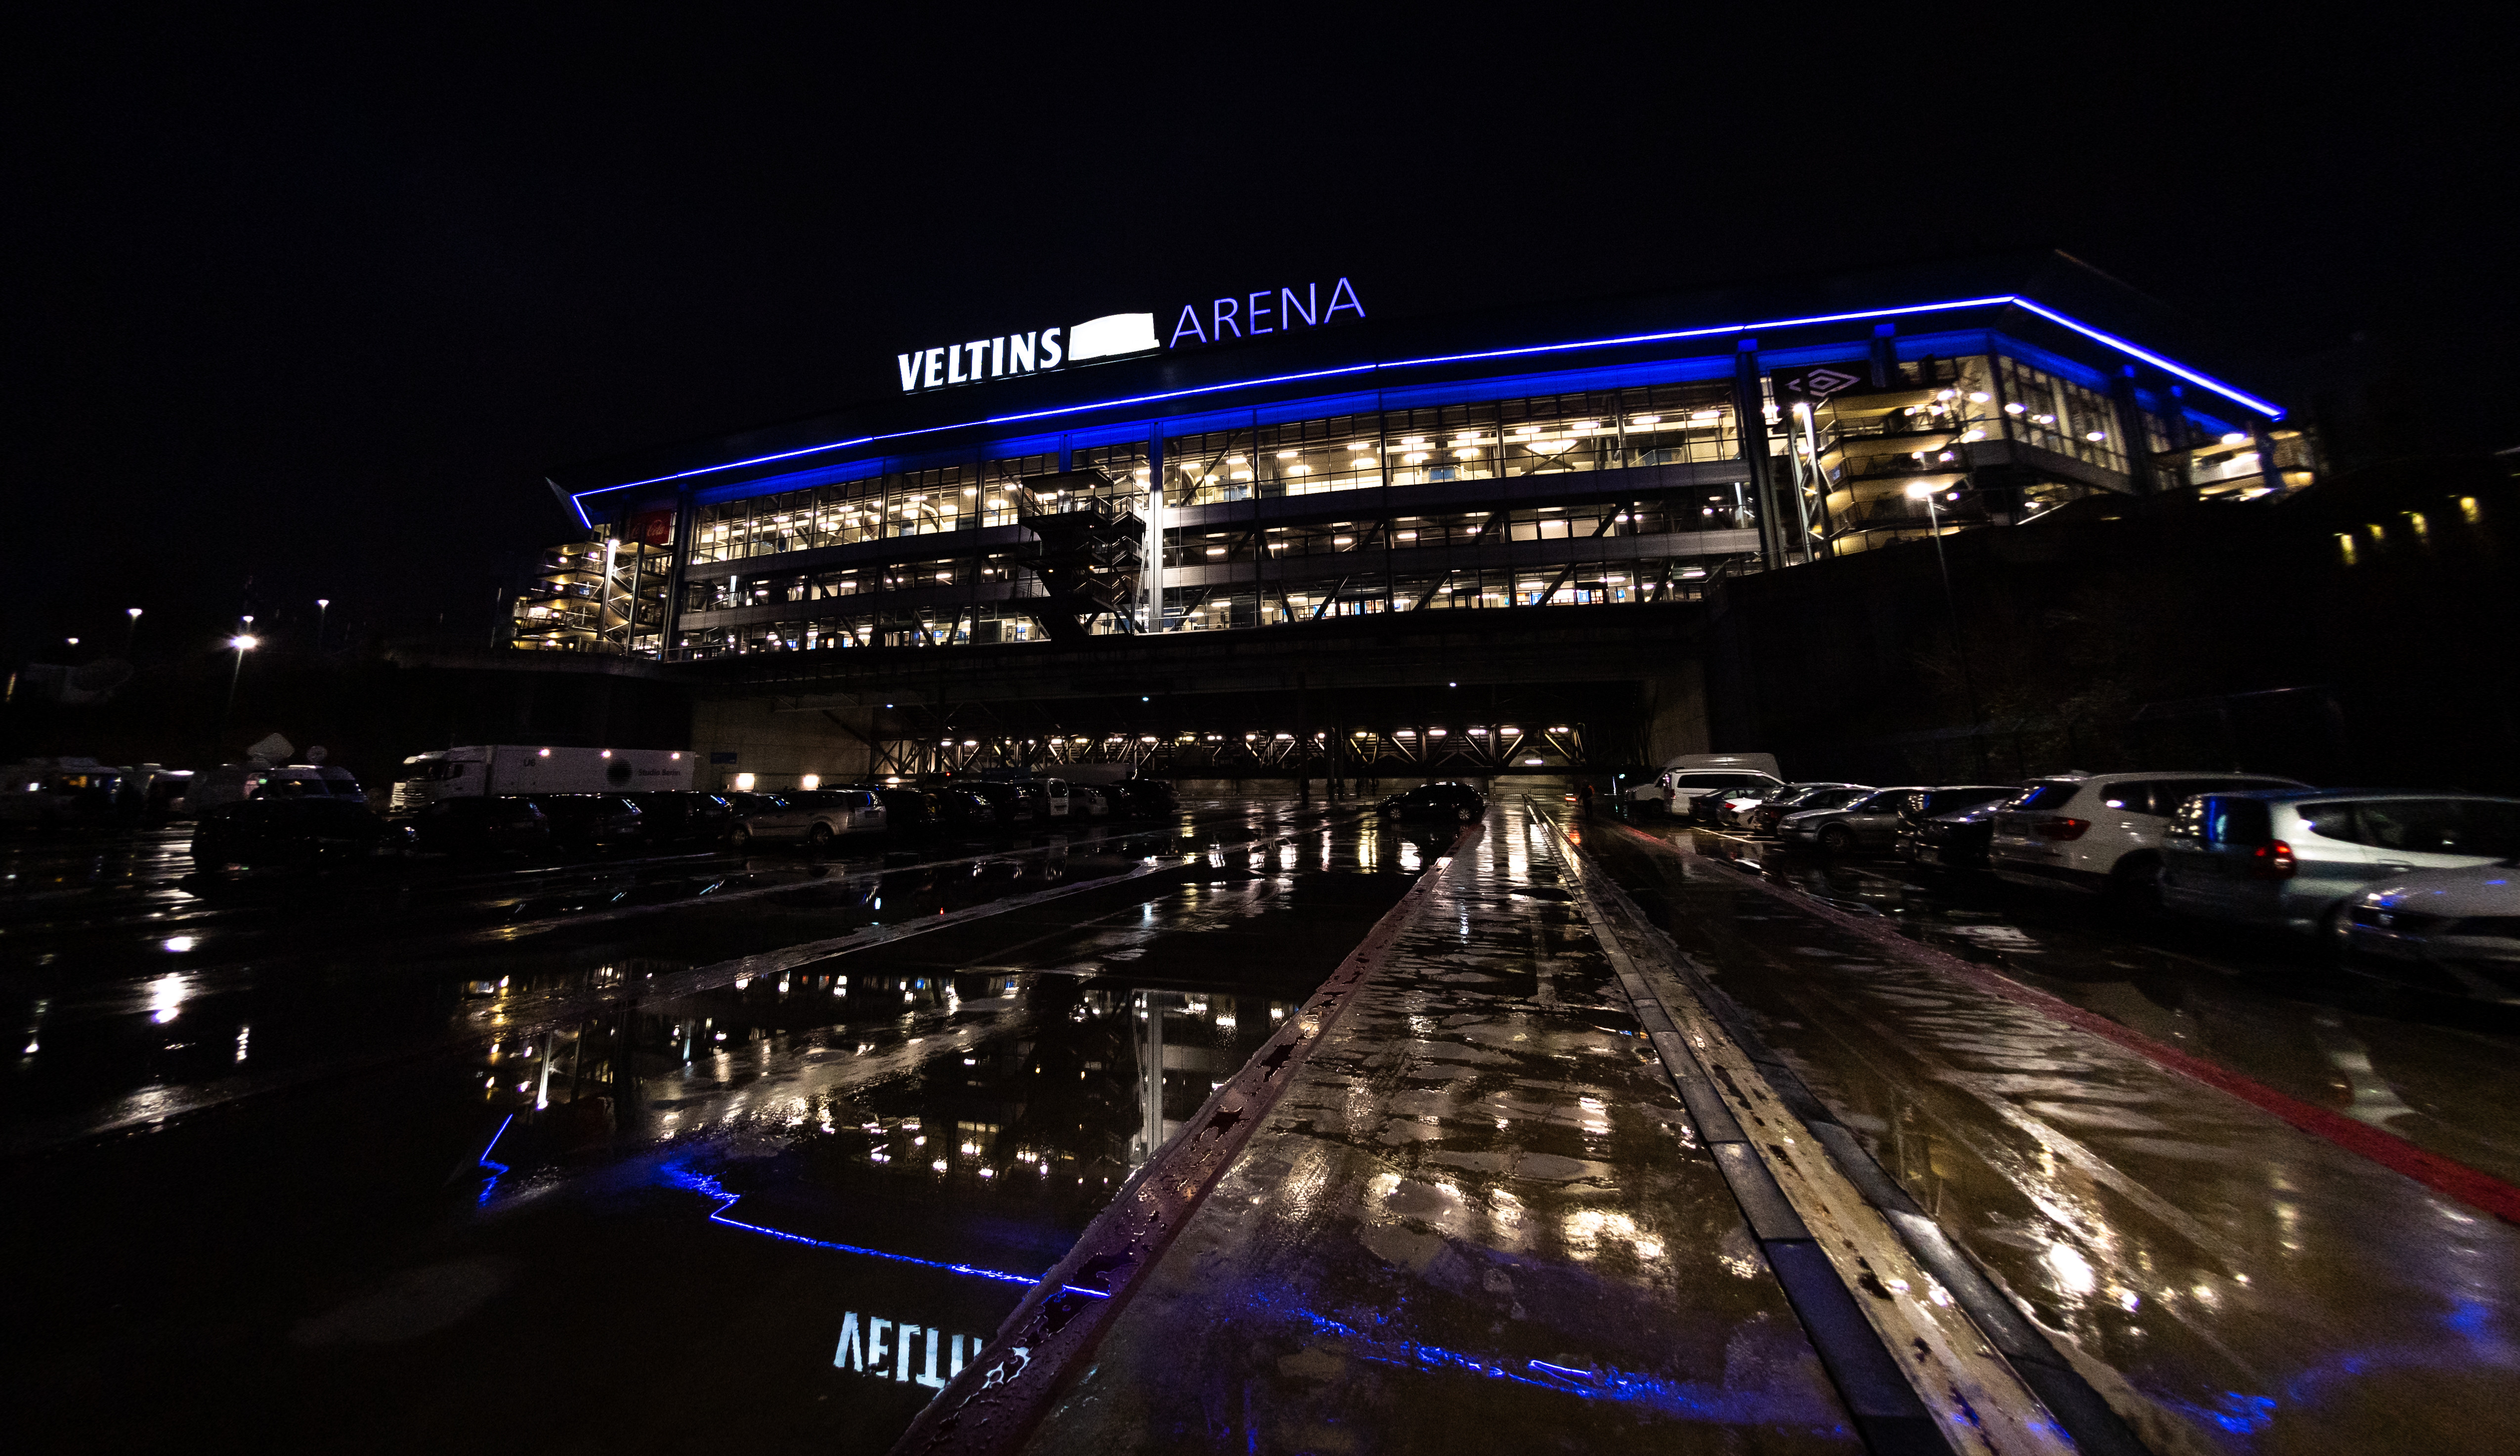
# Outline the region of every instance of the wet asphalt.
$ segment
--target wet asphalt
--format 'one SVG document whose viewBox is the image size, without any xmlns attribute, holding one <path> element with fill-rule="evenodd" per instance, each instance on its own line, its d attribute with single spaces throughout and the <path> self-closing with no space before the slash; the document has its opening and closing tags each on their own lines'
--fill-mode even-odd
<svg viewBox="0 0 2520 1456">
<path fill-rule="evenodd" d="M 2228 935 L 2175 923 L 2138 925 L 1968 882 L 1943 884 L 1889 860 L 1798 860 L 1734 838 L 1647 825 L 1675 853 L 1608 829 L 1589 837 L 1597 853 L 1920 1206 L 2132 1416 L 2153 1449 L 2272 1452 L 2520 1449 L 2502 1393 L 2520 1364 L 2520 1229 L 2044 1015 L 1904 959 L 1886 942 L 1797 909 L 1796 894 L 1880 917 L 1907 937 L 1960 951 L 2013 978 L 2302 1098 L 2503 1173 L 2514 1139 L 2508 1091 L 2516 1040 L 2500 1014 L 2403 997 L 2333 976 L 2308 942 Z M 1746 857 L 1784 896 L 1747 885 Z"/>
<path fill-rule="evenodd" d="M 12 1011 L 32 1024 L 11 1090 L 12 1248 L 45 1252 L 21 1264 L 18 1304 L 47 1335 L 21 1376 L 24 1429 L 56 1433 L 55 1449 L 156 1449 L 248 1429 L 270 1450 L 471 1449 L 492 1431 L 559 1449 L 665 1450 L 741 1432 L 767 1449 L 880 1450 L 1136 1166 L 1330 969 L 1413 880 L 1419 846 L 1350 808 L 1199 806 L 1171 824 L 819 862 L 773 856 L 537 867 L 416 867 L 414 879 L 188 886 L 165 845 L 17 845 L 6 933 Z"/>
<path fill-rule="evenodd" d="M 32 1449 L 158 1449 L 249 1433 L 262 1448 L 666 1450 L 709 1440 L 767 1450 L 883 1451 L 1129 1178 L 1306 997 L 1453 840 L 1341 806 L 1214 802 L 1166 821 L 987 843 L 845 846 L 833 857 L 685 855 L 556 865 L 422 863 L 355 875 L 211 886 L 190 876 L 182 833 L 0 843 L 0 998 L 24 1033 L 1 1120 L 21 1318 L 42 1335 L 11 1384 Z M 1501 796 L 1480 842 L 1131 1299 L 1088 1373 L 1032 1437 L 1036 1449 L 1368 1451 L 1508 1443 L 1547 1450 L 1861 1448 L 1843 1403 L 1664 1074 L 1532 813 L 1554 815 L 1920 1206 L 2159 1451 L 2520 1450 L 2498 1393 L 2516 1370 L 2513 1228 L 2137 1056 L 1898 953 L 1901 937 L 1947 951 L 2494 1176 L 2520 1177 L 2509 1013 L 2427 1002 L 2335 978 L 2306 946 L 2103 916 L 1879 859 L 1795 861 L 1757 842 L 1644 824 L 1645 840 Z M 1859 915 L 1897 935 L 1860 935 L 1806 905 Z"/>
</svg>

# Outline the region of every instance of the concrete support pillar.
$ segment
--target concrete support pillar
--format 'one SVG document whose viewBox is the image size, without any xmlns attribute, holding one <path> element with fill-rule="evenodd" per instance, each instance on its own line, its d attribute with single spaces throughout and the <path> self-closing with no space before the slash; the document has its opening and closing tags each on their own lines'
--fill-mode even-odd
<svg viewBox="0 0 2520 1456">
<path fill-rule="evenodd" d="M 660 632 L 660 660 L 665 659 L 680 643 L 685 579 L 693 551 L 697 512 L 693 493 L 684 489 L 677 498 L 672 550 Z"/>
<path fill-rule="evenodd" d="M 2182 387 L 2176 385 L 2167 385 L 2162 396 L 2166 423 L 2172 448 L 2175 452 L 2173 469 L 2165 474 L 2159 483 L 2161 489 L 2185 489 L 2192 486 L 2191 456 L 2188 452 L 2196 445 L 2195 432 L 2185 414 Z"/>
<path fill-rule="evenodd" d="M 1642 684 L 1646 717 L 1645 751 L 1648 764 L 1662 765 L 1678 755 L 1712 751 L 1703 663 L 1692 659 L 1668 662 L 1661 674 Z"/>
<path fill-rule="evenodd" d="M 1148 484 L 1142 581 L 1146 604 L 1144 619 L 1146 630 L 1158 633 L 1166 629 L 1163 593 L 1163 537 L 1165 507 L 1164 466 L 1161 435 L 1159 432 L 1150 437 L 1148 450 L 1149 473 Z"/>
<path fill-rule="evenodd" d="M 1755 338 L 1737 341 L 1734 386 L 1735 420 L 1739 428 L 1749 478 L 1749 495 L 1756 516 L 1764 569 L 1772 569 L 1784 565 L 1782 553 L 1783 536 L 1778 519 L 1765 414 L 1765 400 Z"/>
<path fill-rule="evenodd" d="M 2260 457 L 2263 482 L 2268 488 L 2279 490 L 2284 488 L 2281 470 L 2276 463 L 2276 444 L 2272 435 L 2268 423 L 2262 420 L 2252 419 L 2250 429 Z"/>
<path fill-rule="evenodd" d="M 2127 474 L 2133 492 L 2149 495 L 2157 489 L 2150 458 L 2150 438 L 2135 387 L 2136 366 L 2128 365 L 2109 378 L 2109 392 L 2113 407 L 2114 424 L 2121 449 L 2127 463 Z"/>
</svg>

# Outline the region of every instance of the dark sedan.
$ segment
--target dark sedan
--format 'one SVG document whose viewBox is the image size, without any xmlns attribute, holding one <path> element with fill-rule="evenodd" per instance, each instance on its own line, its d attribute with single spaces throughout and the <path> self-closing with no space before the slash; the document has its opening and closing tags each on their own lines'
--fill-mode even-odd
<svg viewBox="0 0 2520 1456">
<path fill-rule="evenodd" d="M 1143 819 L 1162 817 L 1177 811 L 1178 801 L 1172 786 L 1168 781 L 1151 779 L 1131 779 L 1101 787 L 1111 805 L 1110 816 Z"/>
<path fill-rule="evenodd" d="M 257 798 L 209 809 L 196 824 L 191 849 L 198 868 L 214 873 L 235 865 L 250 869 L 353 865 L 403 852 L 412 841 L 409 829 L 385 821 L 355 802 L 329 798 Z"/>
<path fill-rule="evenodd" d="M 626 796 L 640 810 L 643 839 L 656 846 L 709 847 L 724 842 L 734 822 L 734 807 L 725 796 L 690 791 L 654 791 Z"/>
<path fill-rule="evenodd" d="M 1947 869 L 1983 868 L 1986 864 L 1995 809 L 2020 796 L 2020 786 L 1967 786 L 1914 790 L 1901 812 L 1902 823 L 1895 837 L 1894 853 L 1900 858 L 1930 867 Z"/>
<path fill-rule="evenodd" d="M 1386 799 L 1381 806 L 1384 811 L 1402 819 L 1439 818 L 1466 824 L 1484 815 L 1486 800 L 1474 787 L 1457 782 L 1441 782 L 1422 785 Z"/>
<path fill-rule="evenodd" d="M 936 796 L 925 791 L 914 787 L 860 786 L 875 794 L 884 807 L 887 829 L 898 835 L 919 835 L 935 828 L 940 823 L 940 806 Z"/>
<path fill-rule="evenodd" d="M 996 807 L 987 797 L 962 786 L 940 785 L 924 792 L 934 806 L 934 823 L 946 832 L 968 833 L 996 829 L 998 822 Z"/>
<path fill-rule="evenodd" d="M 1807 810 L 1842 807 L 1865 798 L 1876 791 L 1865 786 L 1827 786 L 1806 789 L 1796 794 L 1761 803 L 1754 813 L 1752 826 L 1757 833 L 1774 836 L 1778 826 L 1786 815 Z"/>
<path fill-rule="evenodd" d="M 417 808 L 406 821 L 414 837 L 415 847 L 427 853 L 461 854 L 534 853 L 548 848 L 553 841 L 548 821 L 529 799 L 510 796 L 467 796 L 433 801 Z"/>
<path fill-rule="evenodd" d="M 605 794 L 557 794 L 531 796 L 531 801 L 549 820 L 554 845 L 566 852 L 599 854 L 636 847 L 649 842 L 641 807 L 624 796 Z"/>
<path fill-rule="evenodd" d="M 1918 819 L 1900 831 L 1897 847 L 1899 855 L 1924 868 L 1953 871 L 1989 869 L 1990 845 L 1997 815 L 2008 800 L 2001 800 Z"/>
</svg>

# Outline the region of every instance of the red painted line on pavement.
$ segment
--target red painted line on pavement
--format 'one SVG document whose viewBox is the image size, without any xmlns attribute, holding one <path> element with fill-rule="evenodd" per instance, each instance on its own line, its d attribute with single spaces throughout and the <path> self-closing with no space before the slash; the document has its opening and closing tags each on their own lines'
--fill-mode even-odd
<svg viewBox="0 0 2520 1456">
<path fill-rule="evenodd" d="M 2382 1129 L 2286 1094 L 2243 1074 L 2156 1040 L 2108 1018 L 1851 915 L 1756 875 L 1743 874 L 1740 881 L 1919 962 L 2130 1050 L 2172 1071 L 2254 1105 L 2292 1125 L 2441 1193 L 2510 1222 L 2520 1225 L 2520 1187 L 2463 1163 L 2417 1147 Z M 1691 852 L 1661 838 L 1614 821 L 1615 827 L 1650 846 L 1675 855 Z"/>
</svg>

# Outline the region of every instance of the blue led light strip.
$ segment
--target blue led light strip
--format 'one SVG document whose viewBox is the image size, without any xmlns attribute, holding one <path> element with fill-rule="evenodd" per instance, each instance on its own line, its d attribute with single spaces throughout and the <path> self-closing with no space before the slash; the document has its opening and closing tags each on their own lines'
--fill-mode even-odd
<svg viewBox="0 0 2520 1456">
<path fill-rule="evenodd" d="M 1994 306 L 2016 306 L 2233 401 L 2273 421 L 2285 416 L 2280 407 L 2023 296 L 2005 295 L 1877 309 L 1723 325 L 1502 349 L 1373 362 L 1170 390 L 849 439 L 740 460 L 572 493 L 570 500 L 583 523 L 593 528 L 581 503 L 585 496 L 680 480 L 857 446 L 983 426 L 1014 424 L 1235 390 L 1386 370 L 1639 344 Z"/>
<path fill-rule="evenodd" d="M 668 1168 L 665 1180 L 706 1196 L 725 1200 L 708 1216 L 711 1222 L 790 1243 L 1031 1288 L 1041 1282 L 1038 1278 L 962 1263 L 939 1261 L 864 1247 L 817 1239 L 727 1217 L 725 1212 L 739 1202 L 742 1196 L 728 1193 L 713 1177 L 689 1174 Z M 1107 1292 L 1062 1284 L 1067 1292 L 1094 1298 L 1109 1298 Z"/>
</svg>

